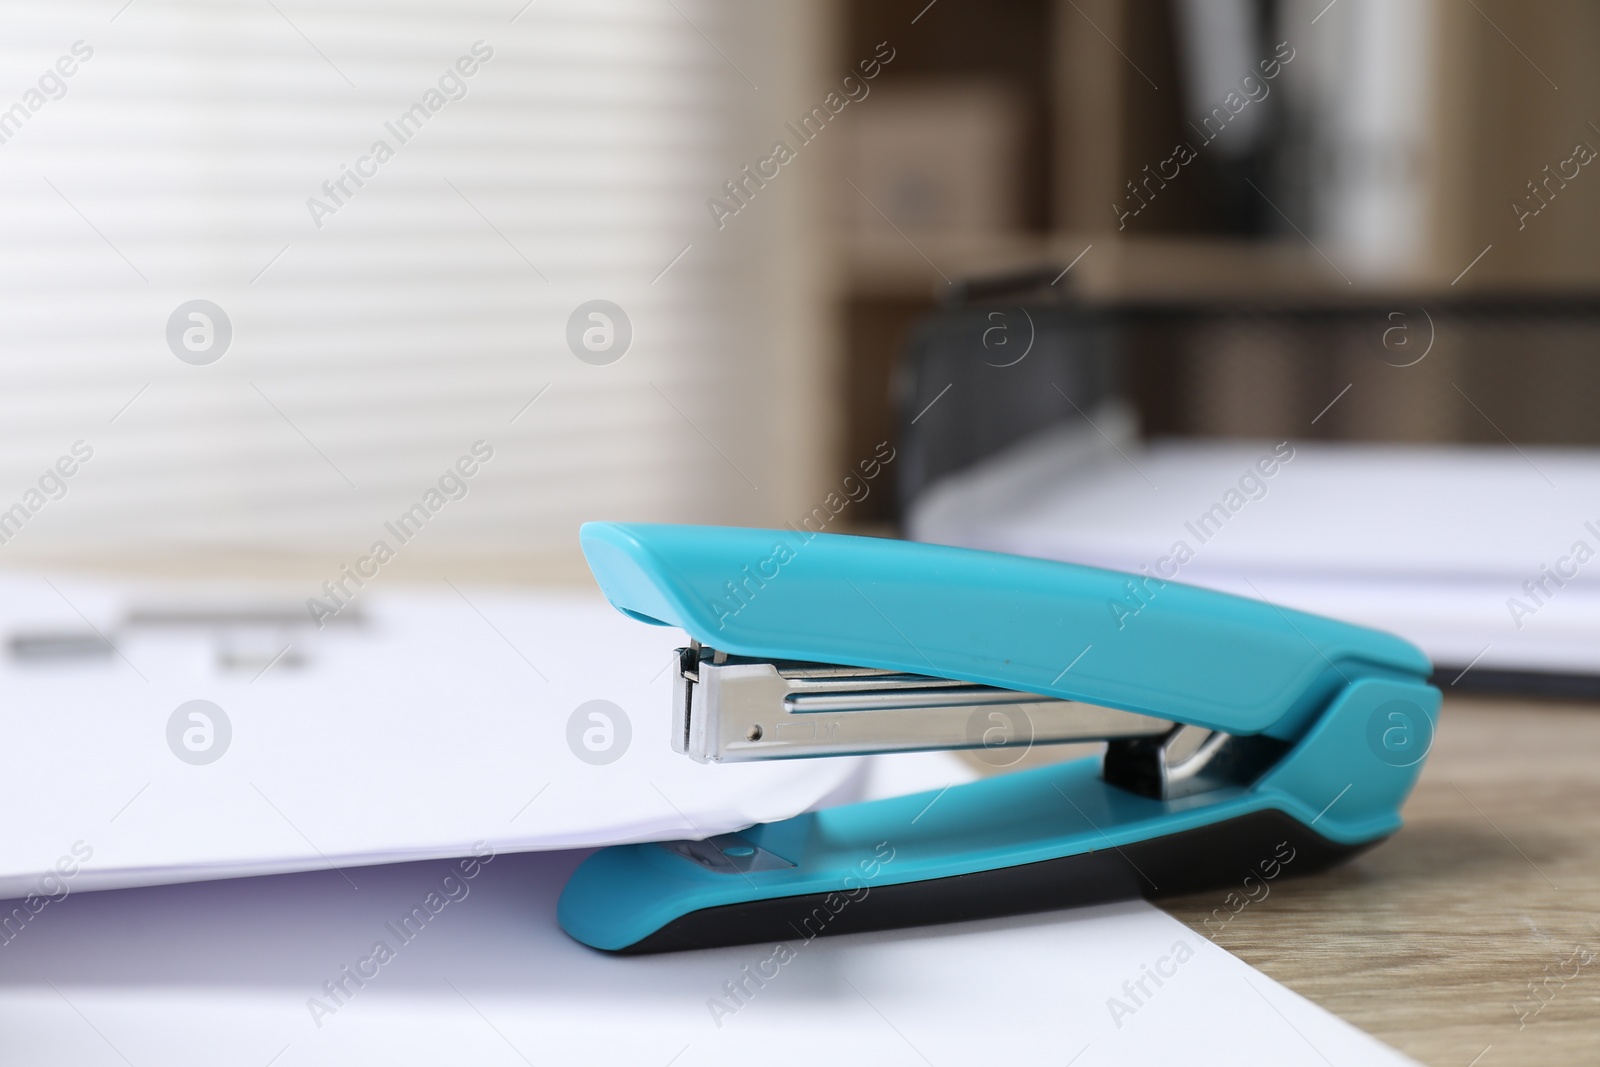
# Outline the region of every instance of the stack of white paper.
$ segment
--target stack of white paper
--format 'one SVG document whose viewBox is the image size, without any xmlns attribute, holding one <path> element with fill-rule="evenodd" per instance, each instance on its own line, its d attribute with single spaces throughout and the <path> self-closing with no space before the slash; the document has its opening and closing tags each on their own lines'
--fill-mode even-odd
<svg viewBox="0 0 1600 1067">
<path fill-rule="evenodd" d="M 310 625 L 303 589 L 138 586 L 12 573 L 0 581 L 0 631 L 8 641 L 0 671 L 5 704 L 7 771 L 0 779 L 0 806 L 14 814 L 0 843 L 0 895 L 37 890 L 43 873 L 57 868 L 76 890 L 463 855 L 479 840 L 502 852 L 710 835 L 799 813 L 849 783 L 862 764 L 850 759 L 703 767 L 672 751 L 669 736 L 672 649 L 685 635 L 629 620 L 593 594 L 504 595 L 470 588 L 403 592 L 370 590 L 321 630 Z M 196 622 L 196 615 L 231 615 L 234 620 Z M 98 632 L 116 647 L 95 652 Z"/>
<path fill-rule="evenodd" d="M 466 878 L 456 860 L 352 870 L 357 891 L 332 871 L 83 895 L 50 907 L 0 951 L 0 1028 L 15 1062 L 93 1065 L 246 1063 L 290 1067 L 329 1063 L 640 1064 L 666 1066 L 859 1063 L 920 1067 L 985 1063 L 1101 1065 L 1146 1064 L 1380 1067 L 1409 1060 L 1295 994 L 1147 904 L 1135 903 L 882 933 L 641 957 L 610 957 L 571 942 L 554 926 L 554 899 L 579 857 L 569 853 L 495 856 Z M 432 891 L 446 902 L 424 922 L 401 923 Z"/>
</svg>

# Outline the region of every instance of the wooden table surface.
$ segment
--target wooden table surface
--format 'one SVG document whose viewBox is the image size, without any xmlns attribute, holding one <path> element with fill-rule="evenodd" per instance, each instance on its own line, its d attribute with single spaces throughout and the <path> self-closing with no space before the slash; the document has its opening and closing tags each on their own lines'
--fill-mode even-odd
<svg viewBox="0 0 1600 1067">
<path fill-rule="evenodd" d="M 1600 705 L 1447 697 L 1431 754 L 1404 814 L 1406 825 L 1396 836 L 1342 867 L 1315 877 L 1271 882 L 1267 895 L 1242 907 L 1224 926 L 1213 920 L 1214 941 L 1289 987 L 1431 1067 L 1600 1064 Z M 1205 934 L 1204 920 L 1223 904 L 1221 891 L 1160 902 L 1170 914 Z"/>
</svg>

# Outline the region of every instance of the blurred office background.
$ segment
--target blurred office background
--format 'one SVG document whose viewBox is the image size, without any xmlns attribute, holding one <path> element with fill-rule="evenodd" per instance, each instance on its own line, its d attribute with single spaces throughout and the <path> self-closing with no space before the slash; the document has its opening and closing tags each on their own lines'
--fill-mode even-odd
<svg viewBox="0 0 1600 1067">
<path fill-rule="evenodd" d="M 852 450 L 884 434 L 897 415 L 881 403 L 916 324 L 948 289 L 928 261 L 953 279 L 1039 270 L 1055 286 L 1015 286 L 1018 301 L 1041 297 L 1116 311 L 1123 382 L 1146 434 L 1593 445 L 1600 437 L 1592 406 L 1600 391 L 1594 294 L 1600 278 L 1600 194 L 1585 190 L 1576 145 L 1600 146 L 1594 115 L 1597 71 L 1582 58 L 1600 44 L 1600 13 L 1579 3 L 1519 5 L 1478 0 L 1042 0 L 977 8 L 941 3 L 920 18 L 883 96 L 901 92 L 926 160 L 902 154 L 902 170 L 875 190 L 898 229 L 858 227 L 845 240 Z M 846 53 L 892 33 L 925 6 L 912 1 L 851 6 Z M 958 86 L 973 87 L 965 112 L 988 108 L 985 118 L 950 118 L 939 101 Z M 959 183 L 1005 192 L 983 212 L 962 212 Z M 856 142 L 856 167 L 866 176 L 884 168 L 871 129 Z M 945 191 L 943 215 L 923 206 L 925 187 Z M 1321 418 L 1311 421 L 1347 384 L 1354 387 Z"/>
<path fill-rule="evenodd" d="M 94 456 L 3 545 L 13 560 L 65 557 L 309 576 L 362 552 L 479 440 L 495 454 L 403 553 L 400 567 L 530 576 L 579 574 L 575 527 L 588 518 L 771 524 L 798 520 L 907 424 L 906 354 L 931 313 L 974 294 L 969 279 L 1007 279 L 1029 300 L 1115 313 L 1120 388 L 1145 434 L 1595 444 L 1599 191 L 1578 145 L 1598 145 L 1600 14 L 1592 5 L 1474 0 L 845 0 L 799 4 L 658 0 L 232 2 L 197 0 L 11 2 L 0 15 L 0 278 L 0 509 L 11 505 L 80 440 Z M 191 299 L 224 309 L 232 338 L 214 363 L 185 363 L 168 343 L 168 318 Z M 627 348 L 585 360 L 568 338 L 574 312 L 598 299 L 623 309 Z M 893 529 L 896 494 L 882 483 L 838 518 L 840 528 Z M 403 141 L 388 126 L 421 101 L 427 119 Z M 336 198 L 324 188 L 360 165 L 368 175 Z M 1323 417 L 1307 421 L 1348 383 L 1355 387 Z M 383 139 L 393 158 L 361 165 Z"/>
</svg>

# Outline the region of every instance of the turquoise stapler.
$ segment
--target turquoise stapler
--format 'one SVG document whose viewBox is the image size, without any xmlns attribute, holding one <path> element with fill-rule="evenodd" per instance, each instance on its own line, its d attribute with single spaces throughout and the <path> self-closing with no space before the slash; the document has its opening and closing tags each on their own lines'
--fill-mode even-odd
<svg viewBox="0 0 1600 1067">
<path fill-rule="evenodd" d="M 935 792 L 843 805 L 702 840 L 616 845 L 591 854 L 573 873 L 558 903 L 558 922 L 576 940 L 604 951 L 640 953 L 803 938 L 1237 886 L 1259 872 L 1311 873 L 1354 855 L 1393 833 L 1433 736 L 1440 700 L 1426 655 L 1398 637 L 1261 602 L 1140 575 L 1002 554 L 883 539 L 779 530 L 589 523 L 581 531 L 582 550 L 611 604 L 641 622 L 680 627 L 691 637 L 676 665 L 672 717 L 674 748 L 702 763 L 801 758 L 928 749 L 975 749 L 992 763 L 1047 743 L 1104 741 L 1104 755 L 990 776 Z"/>
</svg>

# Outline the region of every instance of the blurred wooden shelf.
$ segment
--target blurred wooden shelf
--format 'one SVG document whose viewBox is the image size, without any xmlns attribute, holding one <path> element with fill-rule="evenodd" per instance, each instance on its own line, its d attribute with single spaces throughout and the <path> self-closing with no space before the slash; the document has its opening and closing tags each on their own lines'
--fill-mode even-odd
<svg viewBox="0 0 1600 1067">
<path fill-rule="evenodd" d="M 1119 238 L 1113 235 L 1075 234 L 982 233 L 951 235 L 854 232 L 839 235 L 838 244 L 845 265 L 843 295 L 848 298 L 938 299 L 954 280 L 1044 268 L 1063 269 L 1077 261 L 1058 283 L 1068 292 L 1096 303 L 1220 299 L 1353 299 L 1389 290 L 1388 284 L 1350 281 L 1306 243 L 1170 237 Z"/>
<path fill-rule="evenodd" d="M 1040 265 L 1049 257 L 1049 242 L 1041 236 L 1022 233 L 982 233 L 947 235 L 852 231 L 839 234 L 838 243 L 844 264 L 842 297 L 940 299 L 951 282 L 975 275 L 1001 272 Z"/>
</svg>

